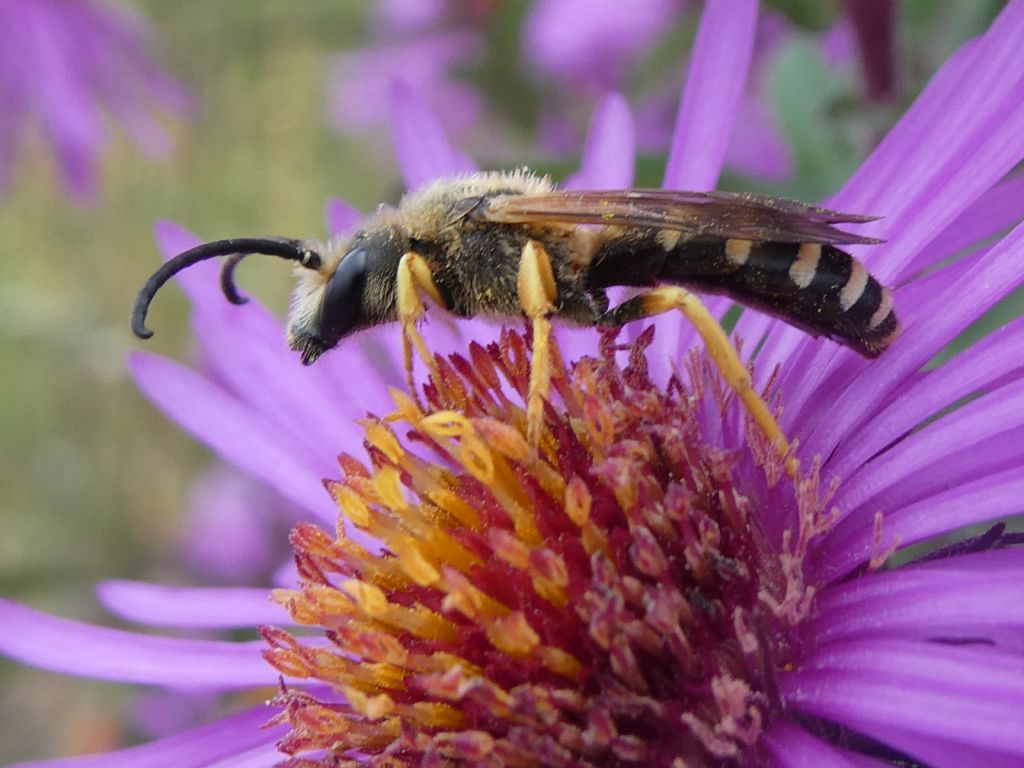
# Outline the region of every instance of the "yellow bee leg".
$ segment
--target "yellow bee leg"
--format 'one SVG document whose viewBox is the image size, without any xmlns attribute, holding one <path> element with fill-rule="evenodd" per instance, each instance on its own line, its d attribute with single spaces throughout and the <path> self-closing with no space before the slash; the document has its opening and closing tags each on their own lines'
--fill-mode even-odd
<svg viewBox="0 0 1024 768">
<path fill-rule="evenodd" d="M 551 328 L 549 317 L 554 310 L 558 295 L 550 258 L 540 242 L 531 239 L 523 249 L 518 274 L 518 293 L 520 305 L 532 324 L 533 347 L 527 406 L 527 438 L 531 445 L 538 446 L 543 422 L 543 404 L 549 395 L 551 374 L 550 332 Z"/>
<path fill-rule="evenodd" d="M 425 313 L 425 307 L 421 297 L 424 293 L 443 309 L 447 306 L 433 280 L 432 273 L 429 266 L 421 256 L 413 252 L 407 252 L 400 261 L 397 276 L 397 309 L 402 331 L 404 364 L 410 393 L 416 398 L 416 393 L 413 372 L 412 351 L 414 347 L 433 377 L 438 386 L 440 386 L 440 375 L 435 362 L 417 328 L 417 323 Z"/>
<path fill-rule="evenodd" d="M 756 424 L 785 460 L 787 473 L 794 478 L 799 468 L 799 460 L 790 454 L 790 444 L 765 402 L 754 389 L 750 375 L 722 327 L 697 297 L 684 289 L 674 286 L 661 286 L 627 300 L 607 314 L 603 321 L 615 325 L 676 310 L 680 311 L 693 325 L 704 342 L 707 352 L 727 383 L 734 391 Z"/>
</svg>

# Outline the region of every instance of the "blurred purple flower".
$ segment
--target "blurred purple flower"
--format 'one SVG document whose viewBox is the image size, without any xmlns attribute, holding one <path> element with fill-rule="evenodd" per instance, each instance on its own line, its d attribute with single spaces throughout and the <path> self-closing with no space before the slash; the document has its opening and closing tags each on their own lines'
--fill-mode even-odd
<svg viewBox="0 0 1024 768">
<path fill-rule="evenodd" d="M 332 57 L 329 64 L 328 113 L 330 121 L 340 130 L 352 132 L 371 132 L 386 124 L 388 119 L 387 95 L 393 83 L 399 82 L 423 94 L 432 110 L 443 116 L 444 128 L 459 137 L 478 123 L 483 112 L 482 97 L 475 87 L 456 78 L 453 70 L 468 66 L 482 55 L 484 41 L 472 30 L 425 29 L 410 22 L 410 26 L 401 37 L 390 34 L 361 49 Z"/>
<path fill-rule="evenodd" d="M 649 52 L 654 43 L 659 42 L 680 16 L 685 4 L 677 0 L 636 0 L 627 7 L 614 0 L 535 0 L 527 14 L 522 34 L 522 57 L 527 64 L 546 77 L 554 78 L 569 90 L 581 89 L 594 97 L 607 91 L 623 89 L 630 65 Z"/>
<path fill-rule="evenodd" d="M 653 46 L 674 29 L 690 3 L 674 0 L 644 0 L 639 9 L 631 5 L 628 12 L 615 0 L 540 0 L 532 6 L 524 25 L 522 47 L 523 59 L 549 83 L 549 104 L 542 121 L 541 146 L 555 152 L 573 145 L 575 137 L 568 105 L 592 102 L 604 93 L 623 88 L 633 71 L 649 56 Z M 749 68 L 736 74 L 748 85 L 741 97 L 741 107 L 725 163 L 739 172 L 767 179 L 783 180 L 793 171 L 793 157 L 763 96 L 764 74 L 777 48 L 789 33 L 789 27 L 779 15 L 766 11 L 750 29 L 731 31 L 737 36 L 732 44 L 753 47 L 754 55 Z M 636 126 L 638 144 L 643 151 L 661 152 L 669 145 L 673 126 L 678 124 L 675 110 L 682 79 L 682 68 L 648 87 L 637 107 Z"/>
<path fill-rule="evenodd" d="M 733 402 L 702 411 L 721 448 L 738 451 L 737 475 L 787 579 L 802 578 L 806 605 L 781 638 L 738 637 L 720 655 L 736 659 L 738 647 L 783 641 L 789 657 L 767 673 L 776 686 L 759 694 L 756 738 L 740 755 L 751 765 L 877 766 L 914 760 L 935 767 L 1019 765 L 1024 758 L 1024 662 L 1023 550 L 1000 528 L 900 567 L 880 568 L 890 551 L 1021 512 L 1024 408 L 1024 321 L 1014 321 L 940 365 L 924 367 L 979 316 L 1024 282 L 1023 182 L 1008 175 L 1024 157 L 1024 57 L 1017 33 L 1024 23 L 1024 0 L 1011 0 L 987 33 L 955 54 L 831 204 L 843 210 L 886 214 L 861 230 L 889 241 L 856 254 L 893 286 L 906 331 L 879 360 L 867 361 L 839 346 L 814 340 L 757 312 L 743 312 L 735 329 L 756 355 L 758 385 L 775 378 L 786 433 L 797 440 L 805 467 L 821 456 L 823 488 L 835 480 L 836 520 L 797 552 L 785 542 L 797 515 L 785 484 L 769 485 L 754 470 L 740 412 Z M 257 306 L 229 306 L 218 293 L 216 265 L 206 263 L 180 276 L 193 305 L 196 336 L 217 370 L 208 376 L 156 356 L 137 354 L 131 362 L 138 383 L 163 410 L 230 462 L 259 478 L 332 531 L 338 512 L 319 480 L 337 475 L 336 452 L 357 452 L 364 435 L 352 419 L 392 409 L 385 387 L 402 383 L 400 348 L 393 328 L 369 331 L 306 371 L 286 348 L 277 320 Z M 262 643 L 227 643 L 162 637 L 81 625 L 4 601 L 0 606 L 0 652 L 47 669 L 132 683 L 232 692 L 275 683 L 276 675 L 261 658 Z M 664 180 L 666 188 L 713 189 L 738 110 L 750 45 L 724 45 L 707 31 L 751 28 L 757 7 L 749 1 L 713 0 L 707 4 Z M 103 604 L 127 620 L 166 627 L 219 628 L 290 622 L 261 589 L 186 589 L 117 582 L 102 586 Z M 273 745 L 286 729 L 259 730 L 267 710 L 258 706 L 212 725 L 114 755 L 58 761 L 58 766 L 263 766 L 281 759 Z M 607 158 L 632 152 L 631 122 L 614 99 L 595 118 L 581 176 L 588 185 L 622 184 L 624 166 Z M 663 316 L 648 356 L 652 376 L 661 383 L 680 370 L 697 339 L 690 327 Z M 435 122 L 427 145 L 399 148 L 408 183 L 453 172 L 460 155 L 443 145 Z M 465 337 L 486 345 L 497 330 L 479 321 L 451 322 L 434 314 L 425 335 L 437 353 L 465 350 Z M 560 344 L 570 360 L 594 349 L 593 333 L 560 330 Z M 169 256 L 196 242 L 173 224 L 157 228 L 161 249 Z M 741 727 L 734 719 L 731 730 L 704 734 L 711 745 L 729 744 Z M 330 213 L 337 224 L 351 221 L 351 210 L 336 204 Z M 397 112 L 423 109 L 398 92 Z M 729 303 L 713 299 L 708 306 L 723 313 Z M 289 689 L 302 690 L 303 681 L 285 678 Z M 395 130 L 407 142 L 420 134 Z"/>
<path fill-rule="evenodd" d="M 388 100 L 382 97 L 397 82 L 418 93 L 439 117 L 447 133 L 462 138 L 485 119 L 488 111 L 482 94 L 458 73 L 472 70 L 482 57 L 483 40 L 478 24 L 469 23 L 477 18 L 460 5 L 438 0 L 420 0 L 410 5 L 391 1 L 375 5 L 373 19 L 374 41 L 361 49 L 333 57 L 329 66 L 328 111 L 330 121 L 343 132 L 372 132 L 388 120 Z M 558 154 L 571 153 L 578 144 L 576 116 L 626 84 L 629 74 L 676 23 L 690 4 L 681 0 L 645 0 L 625 14 L 621 3 L 610 0 L 539 0 L 532 5 L 523 24 L 521 49 L 525 64 L 544 80 L 545 100 L 535 141 L 543 151 Z M 776 180 L 786 178 L 794 168 L 791 153 L 761 95 L 760 65 L 751 71 L 751 88 L 742 98 L 742 113 L 727 162 L 741 172 Z M 663 151 L 670 139 L 681 77 L 671 77 L 653 85 L 637 109 L 637 132 L 640 145 L 645 151 Z M 767 13 L 760 22 L 755 47 L 759 61 L 767 61 L 787 28 L 776 14 Z M 501 143 L 497 127 L 490 125 L 487 143 L 490 150 Z"/>
<path fill-rule="evenodd" d="M 341 132 L 374 133 L 390 121 L 387 94 L 397 85 L 418 92 L 433 112 L 440 116 L 443 129 L 453 136 L 462 137 L 480 124 L 485 115 L 483 96 L 476 87 L 460 78 L 459 72 L 477 67 L 484 54 L 483 26 L 500 4 L 500 0 L 468 0 L 454 4 L 448 0 L 381 0 L 372 6 L 370 13 L 370 43 L 352 51 L 331 57 L 328 63 L 327 114 L 329 122 Z M 493 130 L 488 142 L 497 142 Z"/>
<path fill-rule="evenodd" d="M 207 472 L 196 484 L 190 498 L 179 546 L 182 563 L 204 583 L 218 583 L 226 585 L 265 583 L 277 565 L 290 557 L 290 551 L 282 545 L 286 531 L 284 521 L 298 519 L 295 514 L 284 509 L 285 502 L 248 477 L 231 468 L 220 466 Z"/>
<path fill-rule="evenodd" d="M 108 135 L 104 117 L 111 116 L 144 154 L 153 159 L 165 159 L 171 150 L 171 139 L 153 114 L 154 109 L 178 116 L 188 112 L 191 100 L 182 86 L 159 70 L 148 58 L 154 37 L 142 18 L 125 7 L 86 0 L 0 0 L 0 194 L 9 190 L 19 149 L 29 132 L 40 131 L 56 153 L 66 189 L 76 200 L 87 200 L 96 194 L 99 156 Z"/>
</svg>

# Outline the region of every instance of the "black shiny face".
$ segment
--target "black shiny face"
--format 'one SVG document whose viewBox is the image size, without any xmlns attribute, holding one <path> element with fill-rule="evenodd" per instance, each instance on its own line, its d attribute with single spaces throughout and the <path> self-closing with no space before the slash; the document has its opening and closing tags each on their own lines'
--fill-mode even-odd
<svg viewBox="0 0 1024 768">
<path fill-rule="evenodd" d="M 356 247 L 343 257 L 335 271 L 326 284 L 321 301 L 318 319 L 320 334 L 326 340 L 334 344 L 352 330 L 361 311 L 363 290 L 366 280 L 367 251 L 364 247 Z"/>
<path fill-rule="evenodd" d="M 333 274 L 325 285 L 317 316 L 314 325 L 292 339 L 292 347 L 302 352 L 302 362 L 307 365 L 314 363 L 323 353 L 335 347 L 340 340 L 354 329 L 361 315 L 363 291 L 366 280 L 367 253 L 364 247 L 360 246 L 350 251 L 342 258 Z"/>
</svg>

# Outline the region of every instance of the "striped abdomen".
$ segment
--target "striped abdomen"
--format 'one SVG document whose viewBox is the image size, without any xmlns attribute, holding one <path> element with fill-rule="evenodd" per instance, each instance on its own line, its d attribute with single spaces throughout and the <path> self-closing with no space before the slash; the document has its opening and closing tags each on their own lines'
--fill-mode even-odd
<svg viewBox="0 0 1024 768">
<path fill-rule="evenodd" d="M 879 355 L 899 333 L 891 292 L 870 275 L 860 262 L 832 245 L 811 243 L 765 242 L 704 237 L 684 239 L 669 231 L 624 233 L 608 240 L 593 261 L 590 278 L 594 287 L 616 285 L 650 285 L 662 282 L 678 284 L 703 292 L 727 295 L 746 305 L 766 311 L 814 335 L 828 336 L 871 358 Z"/>
</svg>

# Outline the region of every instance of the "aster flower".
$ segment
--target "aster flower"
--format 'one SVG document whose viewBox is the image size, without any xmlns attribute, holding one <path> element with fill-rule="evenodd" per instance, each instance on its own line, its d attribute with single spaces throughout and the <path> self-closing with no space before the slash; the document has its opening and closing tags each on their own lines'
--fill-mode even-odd
<svg viewBox="0 0 1024 768">
<path fill-rule="evenodd" d="M 69 3 L 61 0 L 0 0 L 0 194 L 9 189 L 19 148 L 30 131 L 40 129 L 57 156 L 66 189 L 77 200 L 87 200 L 96 193 L 98 157 L 108 135 L 104 118 L 111 115 L 142 152 L 154 160 L 168 157 L 172 141 L 153 113 L 157 111 L 182 116 L 189 109 L 189 98 L 182 86 L 158 69 L 148 58 L 153 36 L 142 18 L 124 7 L 84 0 Z"/>
<path fill-rule="evenodd" d="M 961 331 L 1024 280 L 1021 179 L 1006 175 L 1024 158 L 1024 53 L 1018 44 L 1024 1 L 1013 0 L 985 34 L 953 57 L 832 204 L 843 209 L 887 214 L 863 230 L 889 242 L 857 254 L 893 285 L 906 330 L 885 355 L 872 362 L 746 311 L 735 328 L 802 459 L 805 473 L 792 482 L 697 351 L 693 331 L 670 317 L 597 343 L 595 332 L 563 332 L 542 454 L 533 456 L 523 440 L 522 398 L 529 348 L 522 336 L 469 321 L 450 329 L 435 316 L 426 336 L 441 356 L 441 380 L 425 382 L 424 408 L 385 387 L 402 379 L 391 329 L 369 332 L 304 375 L 286 352 L 277 322 L 261 310 L 222 303 L 211 264 L 182 275 L 201 343 L 225 358 L 216 379 L 147 355 L 133 361 L 138 381 L 167 412 L 228 459 L 278 488 L 321 524 L 302 524 L 294 533 L 300 588 L 274 593 L 286 613 L 264 603 L 261 590 L 171 590 L 143 584 L 107 591 L 105 603 L 123 617 L 164 626 L 248 626 L 264 622 L 267 645 L 181 640 L 86 627 L 4 603 L 0 650 L 47 668 L 139 683 L 236 691 L 274 681 L 261 651 L 281 674 L 274 727 L 261 732 L 262 706 L 179 737 L 99 759 L 103 765 L 266 765 L 281 758 L 272 745 L 279 737 L 298 765 L 456 761 L 515 765 L 539 755 L 544 764 L 1012 766 L 1022 761 L 1021 550 L 1001 526 L 898 567 L 885 565 L 894 550 L 1021 511 L 1022 323 L 1016 320 L 938 366 L 924 368 Z M 680 114 L 699 113 L 706 124 L 677 126 L 665 186 L 702 189 L 716 182 L 738 99 L 735 72 L 746 68 L 750 51 L 734 45 L 717 70 L 702 65 L 722 50 L 697 45 L 691 70 L 710 73 L 687 93 Z M 592 128 L 587 182 L 602 181 L 601 159 L 631 151 L 621 108 L 608 108 Z M 406 172 L 410 185 L 452 170 L 459 157 L 432 130 Z M 708 3 L 703 25 L 749 25 L 757 6 L 733 1 Z M 171 253 L 190 245 L 188 235 L 165 224 L 158 234 Z M 324 458 L 342 450 L 341 473 Z M 292 634 L 290 621 L 322 629 Z M 323 495 L 317 478 L 334 478 Z"/>
</svg>

